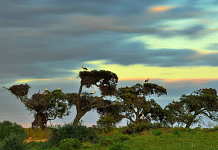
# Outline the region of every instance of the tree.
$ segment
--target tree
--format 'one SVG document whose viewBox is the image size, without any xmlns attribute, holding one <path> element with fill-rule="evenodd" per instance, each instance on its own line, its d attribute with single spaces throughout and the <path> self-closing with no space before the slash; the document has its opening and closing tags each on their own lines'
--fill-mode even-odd
<svg viewBox="0 0 218 150">
<path fill-rule="evenodd" d="M 116 74 L 110 71 L 100 70 L 101 71 L 93 70 L 91 71 L 81 71 L 79 74 L 80 79 L 81 79 L 78 93 L 69 93 L 67 94 L 67 98 L 71 105 L 75 105 L 76 107 L 76 116 L 73 122 L 73 125 L 77 126 L 82 117 L 88 112 L 93 109 L 96 109 L 103 106 L 110 104 L 110 101 L 103 98 L 106 96 L 110 96 L 115 95 L 116 91 L 116 87 L 118 82 L 118 78 Z M 93 93 L 83 92 L 84 88 L 90 88 L 94 86 L 96 87 L 100 90 L 101 96 L 93 96 Z"/>
<path fill-rule="evenodd" d="M 176 123 L 177 126 L 181 126 L 186 125 L 188 126 L 189 123 L 197 123 L 199 121 L 198 118 L 194 117 L 194 116 L 191 112 L 187 111 L 186 106 L 183 102 L 179 101 L 175 102 L 174 100 L 173 102 L 167 105 L 164 110 L 165 110 L 164 113 L 165 111 L 165 116 L 164 123 L 169 126 L 173 127 Z"/>
<path fill-rule="evenodd" d="M 113 102 L 109 101 L 109 103 L 107 105 L 97 108 L 97 111 L 100 115 L 100 117 L 98 121 L 97 120 L 97 125 L 101 128 L 107 129 L 108 130 L 113 127 L 115 127 L 115 125 L 123 119 L 123 115 L 121 113 L 123 108 L 122 107 L 121 103 L 116 101 Z"/>
<path fill-rule="evenodd" d="M 21 84 L 19 85 L 15 85 L 11 86 L 8 90 L 18 98 L 27 108 L 29 110 L 34 113 L 34 120 L 32 123 L 32 127 L 37 127 L 44 128 L 46 127 L 49 120 L 53 120 L 57 118 L 61 118 L 66 115 L 68 114 L 69 106 L 68 108 L 68 103 L 64 93 L 59 89 L 53 90 L 54 91 L 44 90 L 41 94 L 40 92 L 33 94 L 29 99 L 28 96 L 30 86 L 26 84 Z"/>
<path fill-rule="evenodd" d="M 155 95 L 159 96 L 167 94 L 167 92 L 165 88 L 156 84 L 148 82 L 148 80 L 146 80 L 143 84 L 139 84 L 139 83 L 131 87 L 129 87 L 119 88 L 118 91 L 117 96 L 121 103 L 123 108 L 122 113 L 124 118 L 128 119 L 131 123 L 136 122 L 143 120 L 149 122 L 153 120 L 158 121 L 162 121 L 163 117 L 163 113 L 162 109 L 159 104 L 157 104 L 154 100 L 150 99 L 148 99 L 148 96 Z"/>
<path fill-rule="evenodd" d="M 188 128 L 195 123 L 196 123 L 200 120 L 202 116 L 204 116 L 214 121 L 218 120 L 218 113 L 217 115 L 218 109 L 218 99 L 216 90 L 211 88 L 204 88 L 206 89 L 202 89 L 195 91 L 188 95 L 183 95 L 181 96 L 180 101 L 169 104 L 165 109 L 168 113 L 167 121 L 171 123 L 172 124 L 176 122 L 180 123 L 185 124 L 185 127 Z"/>
</svg>

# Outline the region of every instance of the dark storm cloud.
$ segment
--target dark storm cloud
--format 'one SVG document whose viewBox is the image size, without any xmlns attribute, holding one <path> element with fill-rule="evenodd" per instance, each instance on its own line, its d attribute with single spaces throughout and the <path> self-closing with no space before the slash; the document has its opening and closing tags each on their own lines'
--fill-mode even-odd
<svg viewBox="0 0 218 150">
<path fill-rule="evenodd" d="M 99 34 L 99 36 L 94 35 L 90 35 L 86 37 L 71 38 L 70 40 L 58 38 L 37 37 L 32 39 L 28 37 L 20 39 L 16 39 L 11 38 L 10 42 L 14 44 L 0 42 L 3 47 L 4 44 L 4 55 L 0 55 L 1 71 L 0 77 L 5 79 L 10 78 L 23 77 L 27 78 L 28 77 L 45 77 L 66 76 L 71 75 L 70 69 L 78 68 L 84 61 L 99 60 L 103 59 L 108 61 L 108 63 L 115 63 L 124 65 L 141 64 L 153 66 L 175 67 L 176 66 L 196 66 L 200 65 L 213 66 L 217 66 L 218 55 L 202 54 L 190 49 L 152 49 L 139 42 L 134 42 L 130 43 L 125 40 L 129 35 L 122 36 L 113 33 L 109 34 Z M 63 43 L 60 45 L 56 45 L 56 43 Z"/>
<path fill-rule="evenodd" d="M 187 49 L 151 49 L 148 47 L 146 48 L 143 44 L 139 43 L 128 43 L 122 42 L 115 44 L 115 42 L 113 42 L 113 46 L 109 46 L 96 53 L 95 54 L 95 59 L 104 59 L 109 60 L 109 63 L 116 63 L 124 65 L 141 64 L 153 66 L 171 67 L 180 66 L 217 66 L 218 64 L 216 60 L 218 59 L 218 55 L 216 54 L 201 54 L 193 50 Z M 111 53 L 110 50 L 111 50 L 116 53 Z M 91 56 L 91 52 L 89 56 Z M 92 59 L 91 57 L 88 59 Z"/>
<path fill-rule="evenodd" d="M 97 16 L 108 15 L 119 15 L 123 16 L 144 13 L 145 8 L 158 3 L 162 4 L 162 0 L 154 0 L 156 1 L 149 0 L 143 1 L 145 0 L 138 0 L 137 3 L 135 1 L 111 0 L 110 1 L 104 0 L 103 1 L 99 0 L 82 0 L 84 1 L 78 0 L 64 0 L 58 1 L 54 0 L 36 1 L 29 1 L 23 0 L 19 1 L 11 0 L 2 0 L 0 3 L 0 18 L 5 20 L 0 24 L 2 27 L 3 25 L 8 26 L 8 25 L 13 26 L 39 26 L 45 23 L 51 23 L 60 16 L 57 15 L 78 14 L 85 14 Z"/>
<path fill-rule="evenodd" d="M 8 0 L 4 0 L 0 2 L 0 16 L 1 20 L 0 26 L 5 27 L 48 27 L 50 25 L 58 23 L 61 21 L 67 21 L 61 18 L 66 15 L 75 15 L 86 16 L 103 17 L 107 17 L 114 16 L 119 17 L 118 20 L 122 20 L 120 22 L 131 24 L 132 23 L 143 23 L 147 23 L 151 25 L 154 23 L 163 21 L 169 19 L 175 19 L 190 18 L 203 15 L 206 13 L 201 9 L 193 7 L 179 7 L 163 13 L 149 13 L 148 8 L 153 6 L 157 4 L 160 5 L 165 3 L 168 1 L 154 0 L 138 0 L 137 2 L 128 0 L 127 1 L 121 0 L 114 0 L 106 1 L 94 0 L 90 1 L 84 0 L 85 1 L 77 0 L 70 0 L 56 1 L 52 0 L 38 1 L 27 1 L 23 0 L 19 2 Z M 74 23 L 76 23 L 78 18 L 75 18 Z"/>
<path fill-rule="evenodd" d="M 85 61 L 104 59 L 111 63 L 116 63 L 124 65 L 139 64 L 158 66 L 177 66 L 200 65 L 207 65 L 218 66 L 214 59 L 218 59 L 216 55 L 201 55 L 192 50 L 174 49 L 150 49 L 149 46 L 144 47 L 141 43 L 131 43 L 125 41 L 133 36 L 142 35 L 152 35 L 160 38 L 179 36 L 184 36 L 190 38 L 198 38 L 199 34 L 203 35 L 207 33 L 207 26 L 203 25 L 193 25 L 182 29 L 166 30 L 162 28 L 162 24 L 166 21 L 195 18 L 203 16 L 208 13 L 202 9 L 186 5 L 173 8 L 166 12 L 156 13 L 149 12 L 149 8 L 158 5 L 170 5 L 171 2 L 159 0 L 141 0 L 137 1 L 111 0 L 104 1 L 96 0 L 65 0 L 61 1 L 57 0 L 45 0 L 33 1 L 21 0 L 17 1 L 13 0 L 2 0 L 0 3 L 0 47 L 0 65 L 1 71 L 0 76 L 1 80 L 8 81 L 8 79 L 25 78 L 42 78 L 60 76 L 67 76 L 71 74 L 70 69 L 78 68 Z"/>
</svg>

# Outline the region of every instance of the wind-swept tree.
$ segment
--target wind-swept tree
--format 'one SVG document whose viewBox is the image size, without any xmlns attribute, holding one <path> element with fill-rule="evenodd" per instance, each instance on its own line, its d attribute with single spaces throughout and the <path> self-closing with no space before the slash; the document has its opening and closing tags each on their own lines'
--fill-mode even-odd
<svg viewBox="0 0 218 150">
<path fill-rule="evenodd" d="M 167 94 L 167 92 L 165 88 L 156 84 L 152 83 L 151 83 L 146 80 L 143 84 L 139 84 L 139 83 L 131 87 L 129 87 L 119 88 L 117 94 L 118 99 L 119 99 L 123 109 L 122 112 L 124 118 L 128 119 L 131 123 L 136 122 L 143 120 L 144 121 L 151 122 L 152 120 L 156 121 L 160 121 L 164 118 L 163 113 L 163 111 L 159 104 L 158 104 L 152 99 L 147 98 L 152 95 L 155 95 L 159 96 Z"/>
<path fill-rule="evenodd" d="M 30 97 L 28 97 L 29 89 L 29 85 L 25 84 L 21 84 L 19 85 L 15 85 L 11 86 L 8 90 L 13 94 L 24 104 L 27 109 L 34 113 L 34 120 L 32 123 L 32 127 L 37 127 L 44 128 L 46 127 L 49 120 L 53 120 L 57 118 L 61 118 L 66 115 L 68 114 L 68 110 L 69 110 L 67 99 L 66 100 L 65 95 L 60 89 L 52 90 L 54 91 L 44 90 L 44 91 L 40 93 L 40 92 L 34 94 Z"/>
<path fill-rule="evenodd" d="M 167 115 L 167 122 L 171 124 L 172 126 L 174 123 L 183 124 L 184 124 L 186 128 L 188 128 L 195 123 L 196 123 L 200 120 L 202 116 L 206 117 L 214 121 L 217 121 L 218 117 L 218 99 L 216 90 L 211 88 L 204 88 L 206 89 L 201 89 L 194 92 L 188 95 L 182 95 L 179 101 L 178 102 L 174 102 L 166 106 L 165 111 L 166 109 Z"/>
<path fill-rule="evenodd" d="M 116 91 L 116 87 L 118 82 L 118 78 L 116 74 L 110 71 L 100 70 L 101 71 L 93 70 L 91 71 L 81 71 L 79 74 L 80 79 L 81 79 L 78 93 L 71 93 L 67 94 L 68 101 L 72 104 L 70 105 L 75 105 L 76 109 L 76 117 L 74 118 L 73 125 L 78 125 L 82 117 L 88 112 L 93 109 L 96 109 L 103 106 L 110 104 L 110 100 L 105 100 L 105 96 L 112 96 L 114 95 Z M 93 96 L 93 93 L 88 93 L 87 91 L 83 92 L 86 89 L 88 89 L 92 87 L 97 87 L 100 91 L 101 96 Z"/>
</svg>

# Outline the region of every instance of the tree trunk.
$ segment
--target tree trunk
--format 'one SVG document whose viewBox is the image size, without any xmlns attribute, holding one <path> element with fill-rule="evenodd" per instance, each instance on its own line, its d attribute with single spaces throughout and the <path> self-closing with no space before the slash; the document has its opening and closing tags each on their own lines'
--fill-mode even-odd
<svg viewBox="0 0 218 150">
<path fill-rule="evenodd" d="M 192 121 L 188 122 L 185 127 L 186 128 L 190 128 L 191 124 L 192 126 Z"/>
<path fill-rule="evenodd" d="M 75 118 L 73 122 L 73 126 L 78 126 L 82 117 L 87 113 L 83 111 L 77 111 L 76 117 Z"/>
<path fill-rule="evenodd" d="M 32 128 L 42 128 L 42 129 L 46 128 L 48 119 L 46 114 L 39 112 L 38 111 L 35 115 L 34 120 L 32 123 Z"/>
</svg>

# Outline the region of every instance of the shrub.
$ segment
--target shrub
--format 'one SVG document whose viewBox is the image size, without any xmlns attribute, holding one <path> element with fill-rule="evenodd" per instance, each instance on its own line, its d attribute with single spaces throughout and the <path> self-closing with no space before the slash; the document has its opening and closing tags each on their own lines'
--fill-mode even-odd
<svg viewBox="0 0 218 150">
<path fill-rule="evenodd" d="M 32 143 L 27 143 L 25 146 L 26 150 L 61 150 L 56 146 L 54 146 L 47 142 L 43 143 L 44 142 L 30 142 Z"/>
<path fill-rule="evenodd" d="M 84 149 L 88 149 L 92 148 L 93 144 L 89 142 L 86 142 L 82 143 L 82 145 Z"/>
<path fill-rule="evenodd" d="M 12 123 L 8 121 L 3 121 L 5 122 L 0 122 L 0 150 L 23 150 L 24 148 L 23 142 L 26 137 L 26 135 L 24 129 L 20 126 L 15 123 Z"/>
<path fill-rule="evenodd" d="M 159 136 L 163 133 L 159 130 L 154 130 L 153 129 L 152 134 L 156 136 Z"/>
<path fill-rule="evenodd" d="M 123 133 L 128 134 L 132 134 L 139 133 L 145 130 L 151 129 L 153 127 L 151 123 L 142 121 L 140 122 L 136 122 L 128 125 L 127 127 L 123 132 Z"/>
<path fill-rule="evenodd" d="M 112 144 L 109 148 L 109 150 L 129 150 L 129 147 L 122 143 L 116 143 Z"/>
<path fill-rule="evenodd" d="M 65 139 L 64 139 L 60 141 L 59 146 L 58 146 L 60 150 L 77 150 L 81 148 L 82 146 L 81 142 L 77 139 L 69 138 Z"/>
<path fill-rule="evenodd" d="M 11 134 L 7 137 L 3 139 L 5 140 L 1 141 L 1 143 L 0 150 L 22 150 L 24 149 L 23 140 L 21 137 L 15 134 Z"/>
<path fill-rule="evenodd" d="M 82 142 L 86 142 L 87 141 L 92 142 L 96 142 L 98 137 L 97 136 L 95 129 L 84 127 L 86 126 L 80 126 L 66 125 L 62 126 L 64 127 L 60 127 L 54 130 L 53 136 L 51 137 L 50 142 L 55 143 L 57 143 L 64 139 L 71 138 L 77 139 Z"/>
<path fill-rule="evenodd" d="M 98 144 L 102 145 L 103 146 L 108 146 L 113 144 L 114 143 L 121 143 L 129 140 L 131 138 L 129 136 L 120 134 L 115 134 L 117 135 L 109 136 L 103 136 L 99 137 Z"/>
<path fill-rule="evenodd" d="M 129 136 L 125 135 L 120 134 L 122 135 L 117 135 L 115 138 L 116 141 L 120 142 L 124 142 L 129 140 L 131 138 Z"/>
<path fill-rule="evenodd" d="M 0 141 L 1 141 L 5 138 L 10 136 L 11 133 L 12 135 L 12 133 L 18 136 L 23 140 L 26 138 L 26 134 L 23 128 L 15 123 L 12 123 L 8 121 L 3 121 L 5 122 L 0 122 Z"/>
<path fill-rule="evenodd" d="M 99 138 L 98 143 L 103 146 L 108 146 L 112 144 L 113 144 L 114 140 L 112 137 L 108 136 L 103 136 Z"/>
</svg>

